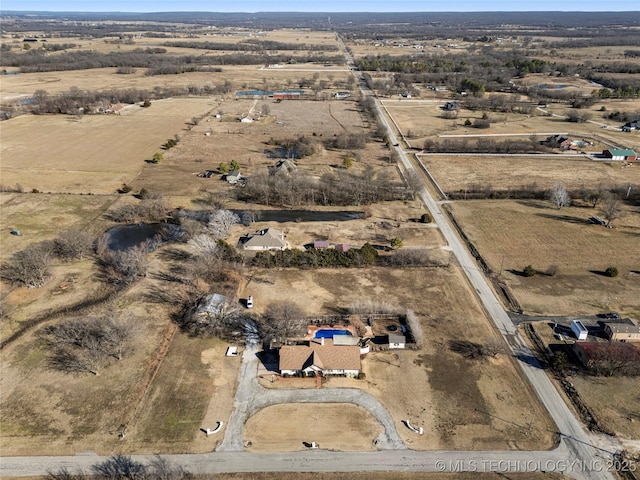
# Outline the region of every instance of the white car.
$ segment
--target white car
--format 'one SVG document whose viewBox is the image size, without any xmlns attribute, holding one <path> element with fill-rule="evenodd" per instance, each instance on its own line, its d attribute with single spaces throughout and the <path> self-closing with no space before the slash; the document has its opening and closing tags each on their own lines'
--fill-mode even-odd
<svg viewBox="0 0 640 480">
<path fill-rule="evenodd" d="M 253 308 L 253 297 L 251 296 L 249 296 L 246 301 L 246 307 L 249 309 Z"/>
</svg>

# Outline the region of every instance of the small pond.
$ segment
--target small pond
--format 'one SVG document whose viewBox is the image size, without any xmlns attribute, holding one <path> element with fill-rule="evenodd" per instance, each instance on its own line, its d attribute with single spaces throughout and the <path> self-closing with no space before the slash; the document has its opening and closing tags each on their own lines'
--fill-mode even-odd
<svg viewBox="0 0 640 480">
<path fill-rule="evenodd" d="M 160 242 L 165 242 L 176 237 L 179 230 L 177 226 L 158 223 L 141 223 L 137 224 L 120 225 L 109 229 L 105 232 L 108 236 L 108 246 L 111 250 L 118 251 L 123 251 L 141 244 L 148 240 L 152 240 L 156 239 Z"/>
</svg>

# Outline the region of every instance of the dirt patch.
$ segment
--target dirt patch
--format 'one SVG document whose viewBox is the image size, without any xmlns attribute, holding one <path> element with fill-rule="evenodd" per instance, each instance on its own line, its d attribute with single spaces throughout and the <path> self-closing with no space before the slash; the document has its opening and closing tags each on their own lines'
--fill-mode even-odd
<svg viewBox="0 0 640 480">
<path fill-rule="evenodd" d="M 265 408 L 250 418 L 245 425 L 244 439 L 251 442 L 248 451 L 294 451 L 307 449 L 303 442 L 316 442 L 324 449 L 344 451 L 375 451 L 374 439 L 383 431 L 383 427 L 364 409 L 350 404 L 295 404 L 277 405 Z"/>
</svg>

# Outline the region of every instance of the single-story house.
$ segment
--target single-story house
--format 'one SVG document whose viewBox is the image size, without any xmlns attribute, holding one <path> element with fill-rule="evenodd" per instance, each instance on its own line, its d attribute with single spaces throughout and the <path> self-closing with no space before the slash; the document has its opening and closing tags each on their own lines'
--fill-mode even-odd
<svg viewBox="0 0 640 480">
<path fill-rule="evenodd" d="M 284 233 L 278 230 L 272 228 L 268 228 L 256 232 L 252 234 L 248 234 L 240 238 L 238 247 L 247 250 L 283 250 L 287 248 L 287 243 L 284 238 Z"/>
<path fill-rule="evenodd" d="M 316 249 L 326 249 L 331 247 L 331 243 L 325 240 L 315 240 L 313 243 L 313 248 Z"/>
<path fill-rule="evenodd" d="M 361 371 L 360 348 L 356 345 L 334 345 L 333 339 L 325 338 L 311 340 L 301 345 L 286 345 L 281 347 L 279 353 L 279 369 L 282 375 L 296 375 L 302 372 L 309 373 L 313 372 L 324 375 L 342 375 L 356 377 Z"/>
<path fill-rule="evenodd" d="M 637 154 L 633 150 L 629 149 L 608 149 L 604 150 L 602 155 L 607 158 L 614 160 L 635 161 L 637 158 Z"/>
<path fill-rule="evenodd" d="M 235 184 L 242 178 L 239 170 L 235 170 L 231 171 L 225 175 L 225 180 L 230 184 Z"/>
<path fill-rule="evenodd" d="M 604 329 L 607 336 L 611 341 L 626 342 L 640 342 L 640 326 L 636 324 L 618 323 L 610 323 L 608 322 L 604 324 Z"/>
<path fill-rule="evenodd" d="M 400 334 L 393 333 L 389 333 L 388 336 L 389 345 L 389 349 L 403 349 L 405 348 L 406 340 L 405 336 Z"/>
<path fill-rule="evenodd" d="M 351 246 L 346 244 L 336 244 L 335 247 L 335 249 L 340 251 L 345 252 L 349 251 L 351 248 Z"/>
<path fill-rule="evenodd" d="M 634 120 L 636 121 L 629 122 L 622 126 L 621 128 L 623 132 L 630 132 L 636 130 L 640 130 L 640 120 Z"/>
<path fill-rule="evenodd" d="M 255 120 L 252 117 L 248 116 L 241 118 L 240 122 L 243 123 L 251 123 Z"/>
</svg>

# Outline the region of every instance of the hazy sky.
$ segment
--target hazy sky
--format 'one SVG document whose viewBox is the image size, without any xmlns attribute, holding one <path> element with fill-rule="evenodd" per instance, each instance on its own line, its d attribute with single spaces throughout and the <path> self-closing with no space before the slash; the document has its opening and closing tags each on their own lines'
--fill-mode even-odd
<svg viewBox="0 0 640 480">
<path fill-rule="evenodd" d="M 320 2 L 312 2 L 301 0 L 238 0 L 234 1 L 198 0 L 109 0 L 105 1 L 83 0 L 0 0 L 0 10 L 58 11 L 107 12 L 112 11 L 135 12 L 192 11 L 227 12 L 290 11 L 314 11 L 331 12 L 346 11 L 350 12 L 359 11 L 381 12 L 388 11 L 414 11 L 431 12 L 456 11 L 626 11 L 639 9 L 639 4 L 634 1 L 606 2 L 599 0 L 537 0 L 533 1 L 507 0 L 480 1 L 476 0 L 437 1 L 397 0 L 324 0 Z"/>
</svg>

